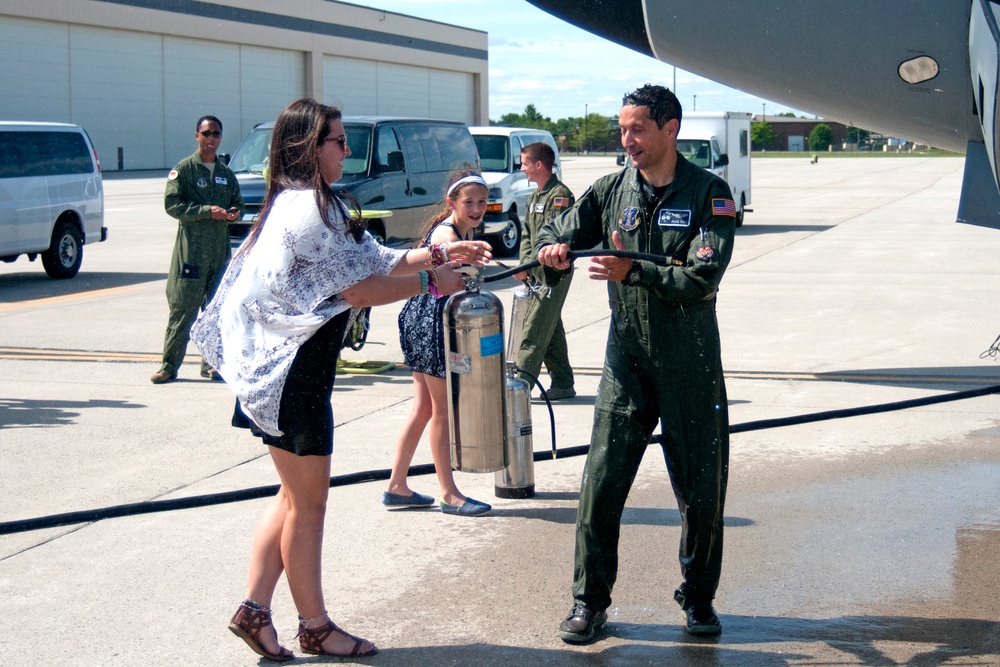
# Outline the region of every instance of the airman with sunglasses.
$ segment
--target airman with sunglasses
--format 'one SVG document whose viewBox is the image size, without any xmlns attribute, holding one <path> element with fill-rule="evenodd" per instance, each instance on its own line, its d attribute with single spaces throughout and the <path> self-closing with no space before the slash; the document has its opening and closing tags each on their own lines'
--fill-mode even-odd
<svg viewBox="0 0 1000 667">
<path fill-rule="evenodd" d="M 214 116 L 204 116 L 197 121 L 195 136 L 198 151 L 180 162 L 168 175 L 165 193 L 165 208 L 167 213 L 179 221 L 166 287 L 169 312 L 161 367 L 150 379 L 155 385 L 175 380 L 185 354 L 191 327 L 200 309 L 211 299 L 230 258 L 229 222 L 238 219 L 242 212 L 243 202 L 236 176 L 216 155 L 222 136 L 222 122 Z M 216 381 L 221 377 L 203 361 L 200 375 Z"/>
</svg>

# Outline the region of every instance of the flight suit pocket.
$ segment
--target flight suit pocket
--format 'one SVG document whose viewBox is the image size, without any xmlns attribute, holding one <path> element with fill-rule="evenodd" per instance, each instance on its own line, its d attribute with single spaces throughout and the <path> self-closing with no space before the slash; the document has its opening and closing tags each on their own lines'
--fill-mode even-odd
<svg viewBox="0 0 1000 667">
<path fill-rule="evenodd" d="M 181 269 L 179 277 L 187 279 L 196 279 L 200 278 L 200 268 L 196 265 L 187 263 L 183 263 Z"/>
</svg>

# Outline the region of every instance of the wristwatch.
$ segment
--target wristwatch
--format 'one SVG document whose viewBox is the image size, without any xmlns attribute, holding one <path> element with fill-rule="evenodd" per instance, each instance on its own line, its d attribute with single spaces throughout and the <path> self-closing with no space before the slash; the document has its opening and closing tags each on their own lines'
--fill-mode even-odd
<svg viewBox="0 0 1000 667">
<path fill-rule="evenodd" d="M 630 269 L 626 273 L 623 281 L 626 285 L 635 286 L 639 284 L 643 277 L 643 270 L 638 261 L 634 260 Z"/>
</svg>

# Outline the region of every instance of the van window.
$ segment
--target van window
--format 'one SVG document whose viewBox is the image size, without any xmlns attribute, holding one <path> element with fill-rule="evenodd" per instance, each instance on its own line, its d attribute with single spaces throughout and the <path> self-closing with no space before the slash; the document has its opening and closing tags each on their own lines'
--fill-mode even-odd
<svg viewBox="0 0 1000 667">
<path fill-rule="evenodd" d="M 16 155 L 20 165 L 19 173 L 9 173 L 6 177 L 19 176 L 46 176 L 68 174 L 81 174 L 94 173 L 94 164 L 87 144 L 80 132 L 50 131 L 28 131 L 26 132 L 7 132 L 3 133 L 7 139 L 7 145 Z M 8 160 L 4 171 L 13 172 L 13 160 Z"/>
<path fill-rule="evenodd" d="M 442 165 L 444 169 L 450 171 L 460 168 L 468 163 L 475 167 L 476 147 L 465 127 L 449 125 L 439 125 L 433 127 L 441 152 Z"/>
<path fill-rule="evenodd" d="M 235 173 L 250 173 L 261 174 L 268 163 L 273 127 L 257 127 L 251 131 L 238 147 L 231 159 L 229 166 Z"/>
<path fill-rule="evenodd" d="M 397 129 L 398 134 L 405 148 L 407 164 L 410 173 L 426 173 L 427 169 L 421 142 L 416 130 L 412 125 L 399 125 Z"/>
<path fill-rule="evenodd" d="M 430 126 L 416 126 L 416 133 L 423 152 L 425 171 L 432 172 L 447 171 L 442 158 L 442 152 L 438 144 L 437 139 Z"/>
<path fill-rule="evenodd" d="M 384 126 L 380 126 L 378 130 L 377 147 L 377 164 L 383 169 L 389 166 L 389 152 L 400 151 L 399 143 L 392 128 Z"/>
<path fill-rule="evenodd" d="M 360 126 L 345 126 L 345 132 L 351 153 L 343 162 L 343 175 L 351 175 L 364 174 L 368 172 L 369 157 L 371 150 L 371 141 L 372 133 L 370 127 Z"/>
<path fill-rule="evenodd" d="M 485 171 L 504 172 L 508 171 L 509 159 L 509 142 L 508 137 L 499 135 L 475 135 L 474 140 L 479 153 L 481 168 Z"/>
<path fill-rule="evenodd" d="M 520 171 L 521 164 L 520 157 L 524 147 L 531 142 L 522 141 L 522 137 L 515 135 L 511 137 L 511 153 L 513 160 L 513 171 L 516 172 Z"/>
<path fill-rule="evenodd" d="M 21 176 L 20 162 L 18 158 L 13 137 L 14 133 L 0 133 L 0 178 L 11 178 Z"/>
</svg>

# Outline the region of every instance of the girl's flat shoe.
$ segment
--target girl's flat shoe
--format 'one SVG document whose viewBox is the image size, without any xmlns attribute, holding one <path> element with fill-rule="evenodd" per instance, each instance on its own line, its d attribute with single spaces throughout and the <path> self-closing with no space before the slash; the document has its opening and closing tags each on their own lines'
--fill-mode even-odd
<svg viewBox="0 0 1000 667">
<path fill-rule="evenodd" d="M 452 505 L 447 503 L 443 500 L 440 501 L 440 511 L 443 513 L 464 516 L 481 516 L 486 514 L 492 510 L 492 506 L 486 503 L 467 497 L 461 505 Z"/>
</svg>

